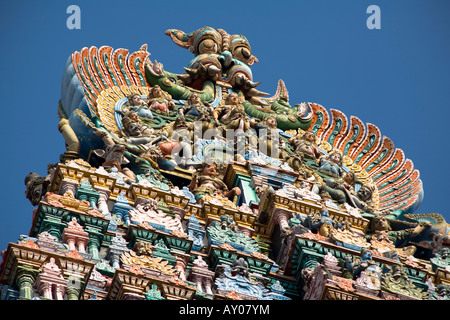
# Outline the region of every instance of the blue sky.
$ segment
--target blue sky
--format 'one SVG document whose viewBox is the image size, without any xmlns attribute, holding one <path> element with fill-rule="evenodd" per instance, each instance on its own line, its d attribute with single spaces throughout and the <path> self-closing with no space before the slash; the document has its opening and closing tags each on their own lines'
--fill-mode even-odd
<svg viewBox="0 0 450 320">
<path fill-rule="evenodd" d="M 450 172 L 441 164 L 448 159 L 450 80 L 450 2 L 445 0 L 385 0 L 237 1 L 216 2 L 190 1 L 63 1 L 31 1 L 18 0 L 5 2 L 0 13 L 1 50 L 0 55 L 0 85 L 3 120 L 0 129 L 3 144 L 1 162 L 2 173 L 0 223 L 0 250 L 6 249 L 9 242 L 16 242 L 20 235 L 29 233 L 33 208 L 25 197 L 24 178 L 31 170 L 45 176 L 48 163 L 56 163 L 65 150 L 64 141 L 58 130 L 57 104 L 60 97 L 63 68 L 70 54 L 85 47 L 106 45 L 135 51 L 144 43 L 148 44 L 152 59 L 163 63 L 166 70 L 179 74 L 192 58 L 192 53 L 177 46 L 163 33 L 171 28 L 190 32 L 204 26 L 226 29 L 230 34 L 243 34 L 250 40 L 253 53 L 260 61 L 252 67 L 255 81 L 262 81 L 259 89 L 273 95 L 279 79 L 283 79 L 289 91 L 291 104 L 307 101 L 323 105 L 326 109 L 335 108 L 350 116 L 356 116 L 366 123 L 373 123 L 402 150 L 420 172 L 425 192 L 425 198 L 416 213 L 440 213 L 450 222 L 448 207 Z M 70 15 L 65 12 L 69 5 L 78 5 L 81 10 L 81 30 L 69 30 L 65 24 Z M 381 10 L 381 30 L 368 30 L 366 8 L 377 4 Z"/>
</svg>

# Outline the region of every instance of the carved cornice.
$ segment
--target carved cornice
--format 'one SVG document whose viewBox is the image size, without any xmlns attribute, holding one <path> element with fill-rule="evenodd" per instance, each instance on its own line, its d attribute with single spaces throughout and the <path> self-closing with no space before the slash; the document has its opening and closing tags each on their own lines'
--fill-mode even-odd
<svg viewBox="0 0 450 320">
<path fill-rule="evenodd" d="M 32 245 L 28 243 L 21 245 L 13 243 L 10 243 L 6 252 L 3 258 L 2 269 L 0 276 L 0 281 L 5 282 L 13 286 L 16 280 L 18 270 L 24 268 L 28 270 L 28 272 L 33 272 L 37 274 L 41 271 L 44 264 L 53 258 L 60 267 L 64 278 L 77 278 L 82 284 L 86 284 L 95 265 L 93 262 L 87 261 L 81 258 L 72 257 L 70 253 L 66 255 L 56 253 L 42 250 L 35 245 Z"/>
<path fill-rule="evenodd" d="M 189 300 L 194 296 L 196 289 L 192 286 L 176 277 L 169 277 L 165 279 L 147 274 L 141 271 L 128 269 L 130 270 L 117 269 L 112 280 L 110 289 L 107 296 L 107 299 L 112 300 L 122 300 L 128 294 L 134 294 L 143 298 L 145 294 L 150 288 L 154 283 L 165 299 L 172 300 Z"/>
</svg>

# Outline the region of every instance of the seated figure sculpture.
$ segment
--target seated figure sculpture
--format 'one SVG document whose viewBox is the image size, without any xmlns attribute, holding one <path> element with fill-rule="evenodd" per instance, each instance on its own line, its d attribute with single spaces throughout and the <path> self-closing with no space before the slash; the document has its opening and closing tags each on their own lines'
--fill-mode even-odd
<svg viewBox="0 0 450 320">
<path fill-rule="evenodd" d="M 334 221 L 330 216 L 326 206 L 326 198 L 322 200 L 322 209 L 320 214 L 308 214 L 302 223 L 306 227 L 314 233 L 318 233 L 322 236 L 327 237 L 331 234 L 334 228 L 340 225 Z"/>
<path fill-rule="evenodd" d="M 345 258 L 345 267 L 355 278 L 359 278 L 364 271 L 368 276 L 372 278 L 372 281 L 377 283 L 378 287 L 380 282 L 381 269 L 376 265 L 374 260 L 373 260 L 371 251 L 366 248 L 362 248 L 360 253 L 360 257 L 354 261 L 348 254 Z"/>
<path fill-rule="evenodd" d="M 318 167 L 317 173 L 321 176 L 323 182 L 314 184 L 313 191 L 319 194 L 326 192 L 331 196 L 331 198 L 341 204 L 345 203 L 345 194 L 344 194 L 338 190 L 337 186 L 343 182 L 343 176 L 345 172 L 342 167 L 342 155 L 338 151 L 334 151 L 327 155 L 320 156 L 316 163 Z"/>
<path fill-rule="evenodd" d="M 225 99 L 225 104 L 218 107 L 212 111 L 212 116 L 216 123 L 222 122 L 226 127 L 226 129 L 230 129 L 246 131 L 250 129 L 252 125 L 245 111 L 244 107 L 241 103 L 239 99 L 239 95 L 232 91 Z"/>
<path fill-rule="evenodd" d="M 328 193 L 334 201 L 336 201 L 339 205 L 343 205 L 359 209 L 365 211 L 371 211 L 370 203 L 374 189 L 374 187 L 369 185 L 365 185 L 358 181 L 354 172 L 344 170 L 342 166 L 343 157 L 339 151 L 334 151 L 329 154 L 320 157 L 317 161 L 318 168 L 317 172 L 323 179 L 321 183 L 316 183 L 313 189 L 316 193 L 320 194 L 324 192 Z M 360 188 L 356 191 L 357 184 Z"/>
<path fill-rule="evenodd" d="M 149 101 L 148 105 L 150 109 L 168 115 L 170 110 L 171 110 L 175 107 L 175 103 L 172 100 L 169 94 L 165 93 L 158 85 L 153 86 L 149 91 Z"/>
<path fill-rule="evenodd" d="M 323 155 L 317 159 L 317 163 L 318 167 L 318 172 L 323 174 L 325 177 L 325 179 L 332 178 L 339 178 L 343 175 L 344 171 L 342 167 L 343 157 L 339 151 L 335 150 L 327 155 Z"/>
<path fill-rule="evenodd" d="M 206 113 L 208 120 L 209 118 L 210 110 L 211 108 L 209 104 L 204 102 L 203 103 L 200 96 L 198 93 L 194 92 L 191 96 L 191 97 L 187 99 L 184 106 L 179 111 L 180 115 L 184 118 L 187 117 L 191 118 L 195 120 L 199 120 L 203 118 Z"/>
<path fill-rule="evenodd" d="M 221 198 L 232 199 L 235 195 L 238 196 L 241 194 L 241 190 L 237 187 L 232 188 L 234 189 L 229 190 L 227 186 L 218 176 L 217 165 L 214 163 L 204 163 L 201 169 L 200 168 L 200 173 L 193 177 L 193 179 L 190 185 L 189 189 L 194 195 L 197 202 L 202 202 L 202 198 L 206 196 L 217 197 Z"/>
<path fill-rule="evenodd" d="M 341 183 L 337 183 L 336 180 L 328 180 L 327 183 L 328 188 L 335 189 L 331 193 L 335 194 L 335 198 L 340 204 L 344 202 L 355 208 L 358 208 L 365 211 L 370 211 L 369 203 L 372 198 L 372 195 L 375 188 L 371 185 L 366 185 L 361 182 L 357 179 L 353 171 L 348 171 L 343 173 Z M 358 191 L 356 191 L 356 186 L 359 185 Z"/>
</svg>

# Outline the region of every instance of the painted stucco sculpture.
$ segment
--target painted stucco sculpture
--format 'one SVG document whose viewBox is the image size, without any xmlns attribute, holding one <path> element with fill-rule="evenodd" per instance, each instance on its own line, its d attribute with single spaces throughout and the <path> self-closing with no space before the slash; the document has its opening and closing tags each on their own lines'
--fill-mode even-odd
<svg viewBox="0 0 450 320">
<path fill-rule="evenodd" d="M 161 62 L 152 61 L 146 44 L 135 51 L 92 46 L 73 53 L 68 59 L 63 73 L 61 97 L 57 107 L 59 117 L 58 130 L 65 140 L 65 150 L 43 175 L 31 172 L 25 178 L 25 196 L 34 208 L 29 235 L 24 235 L 5 249 L 0 266 L 0 296 L 2 300 L 30 299 L 79 300 L 294 300 L 302 299 L 361 300 L 449 300 L 450 281 L 448 225 L 442 215 L 435 213 L 415 214 L 423 198 L 423 188 L 418 169 L 375 125 L 312 102 L 290 101 L 286 84 L 280 79 L 273 96 L 258 90 L 258 75 L 253 73 L 252 65 L 258 61 L 246 36 L 210 27 L 205 27 L 189 32 L 171 28 L 165 32 L 175 44 L 193 54 L 181 66 L 186 71 L 179 75 L 165 70 Z"/>
</svg>

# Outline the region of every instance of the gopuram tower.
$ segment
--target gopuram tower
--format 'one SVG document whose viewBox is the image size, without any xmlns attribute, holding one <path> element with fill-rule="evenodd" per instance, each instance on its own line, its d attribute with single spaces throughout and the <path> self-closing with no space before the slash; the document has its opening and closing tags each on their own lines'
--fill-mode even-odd
<svg viewBox="0 0 450 320">
<path fill-rule="evenodd" d="M 107 46 L 84 48 L 72 54 L 64 67 L 61 96 L 58 106 L 59 131 L 66 141 L 61 156 L 49 165 L 47 174 L 31 173 L 25 177 L 26 197 L 34 207 L 29 232 L 3 248 L 0 270 L 0 300 L 412 300 L 448 300 L 450 296 L 450 243 L 447 232 L 448 226 L 441 214 L 415 214 L 424 195 L 418 170 L 402 151 L 373 124 L 362 122 L 358 117 L 311 102 L 290 102 L 286 84 L 280 79 L 274 95 L 260 91 L 258 79 L 253 78 L 252 65 L 258 61 L 246 36 L 229 34 L 226 30 L 204 27 L 189 33 L 171 28 L 165 32 L 177 46 L 189 50 L 193 58 L 180 75 L 166 71 L 161 63 L 150 60 L 147 45 L 134 52 Z M 166 50 L 181 50 L 175 46 Z"/>
</svg>

